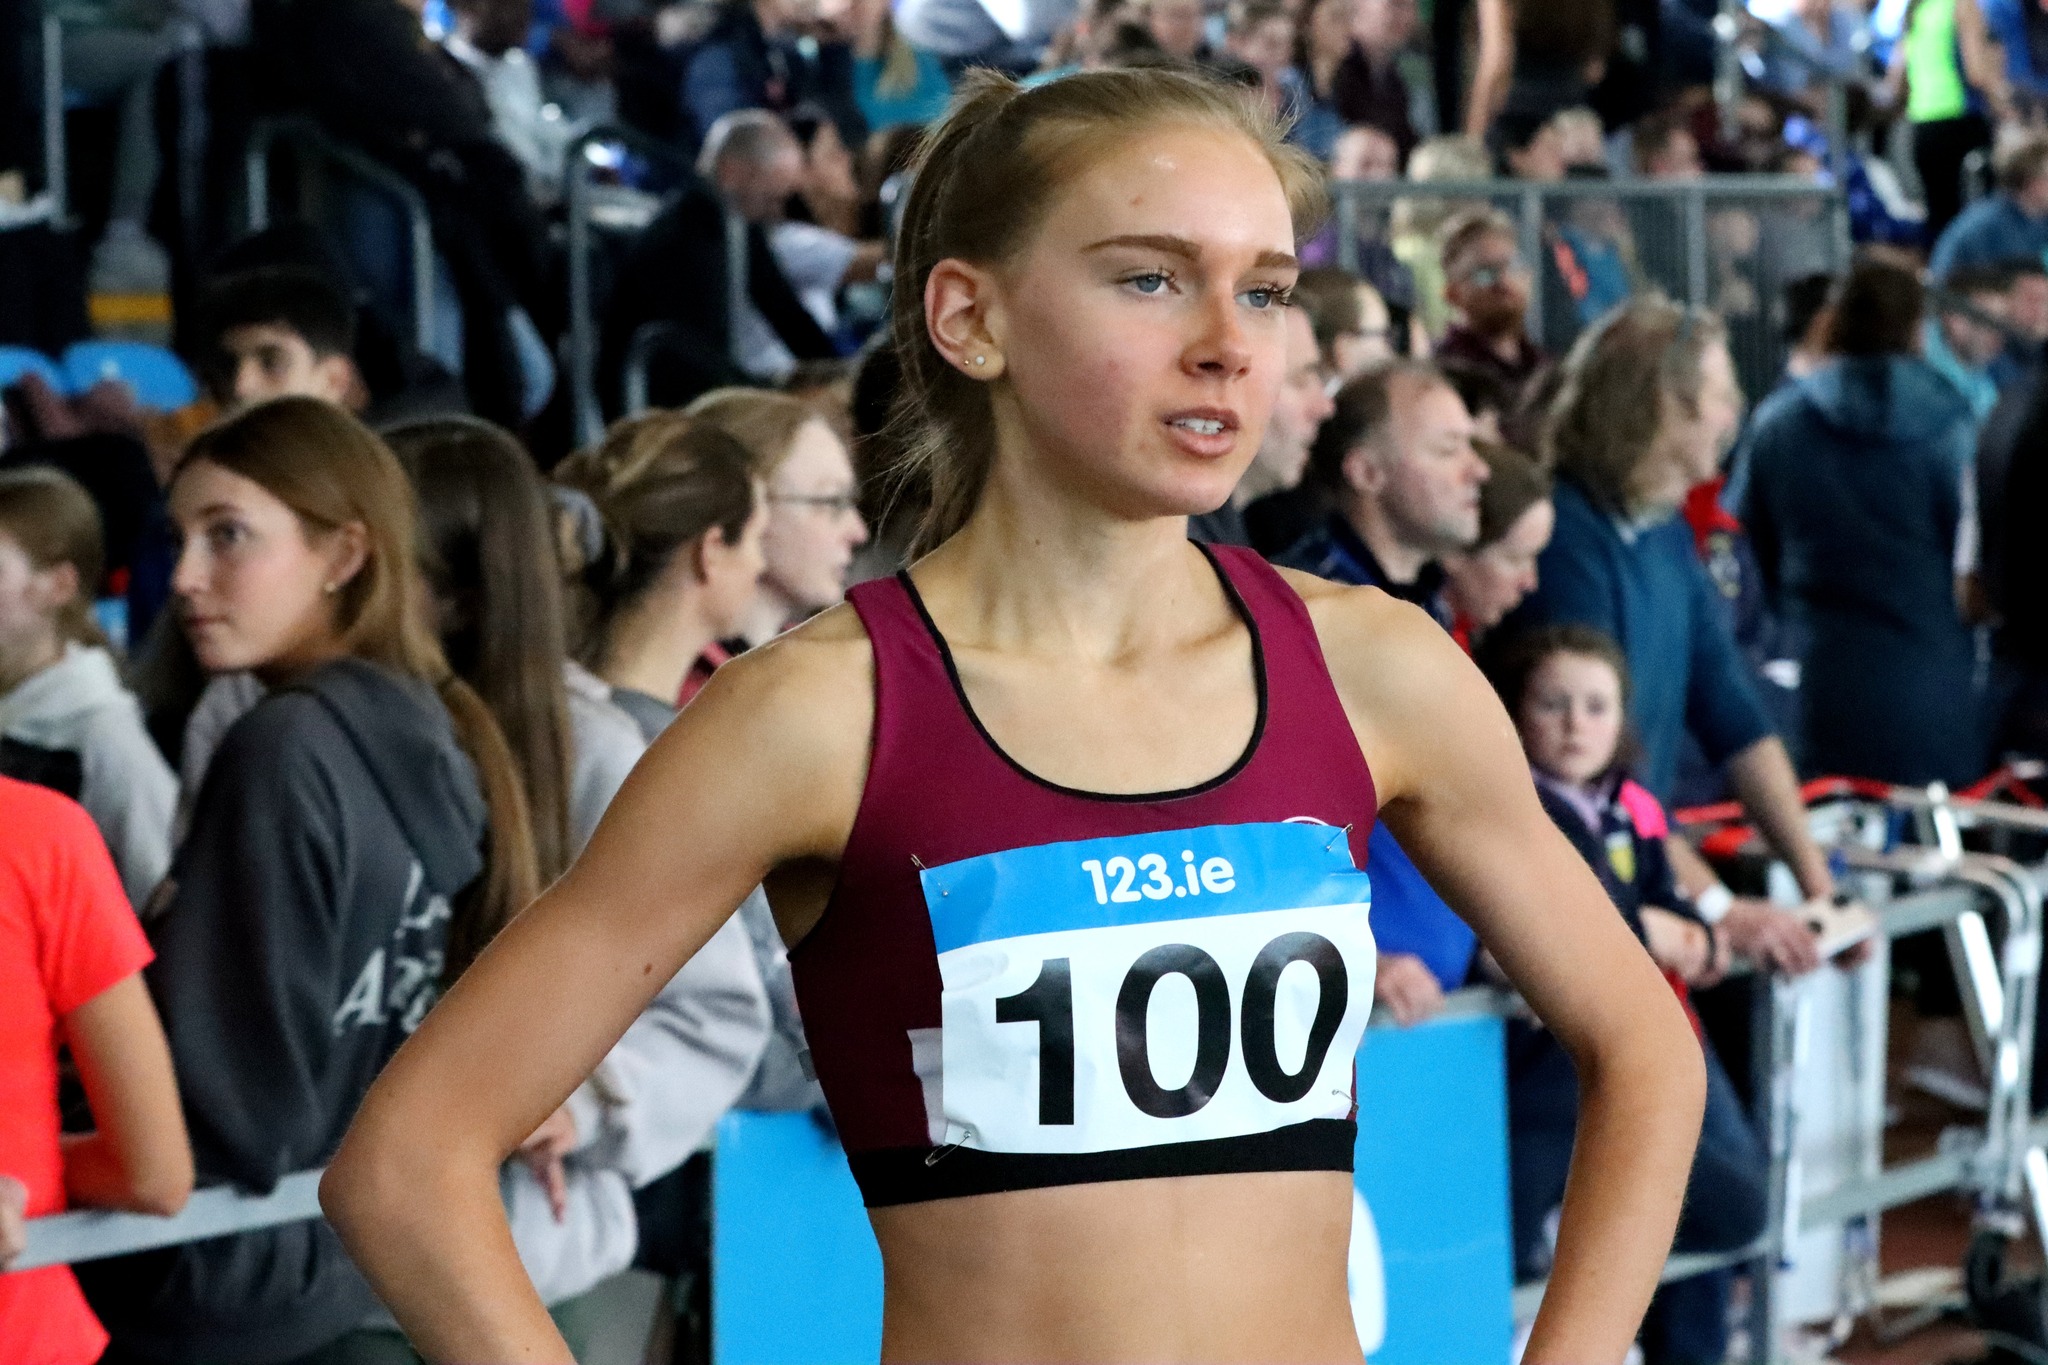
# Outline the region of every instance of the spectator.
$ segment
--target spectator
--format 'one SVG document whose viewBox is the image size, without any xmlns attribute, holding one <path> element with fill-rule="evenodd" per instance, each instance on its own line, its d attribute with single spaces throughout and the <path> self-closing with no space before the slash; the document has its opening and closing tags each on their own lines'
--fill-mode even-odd
<svg viewBox="0 0 2048 1365">
<path fill-rule="evenodd" d="M 106 840 L 132 906 L 144 905 L 168 868 L 177 780 L 147 733 L 136 699 L 125 687 L 92 610 L 104 566 L 99 516 L 85 491 L 61 473 L 32 468 L 0 472 L 0 772 L 52 787 L 82 803 Z"/>
<path fill-rule="evenodd" d="M 232 411 L 287 394 L 317 398 L 361 413 L 369 397 L 352 360 L 356 329 L 355 311 L 344 294 L 321 274 L 301 268 L 265 268 L 227 275 L 213 282 L 203 298 L 198 365 L 222 405 Z"/>
<path fill-rule="evenodd" d="M 1000 23 L 981 0 L 903 0 L 893 6 L 895 20 L 911 43 L 948 61 L 981 58 L 1011 70 L 1029 70 L 1042 48 L 1066 30 L 1081 7 L 1075 0 L 1030 0 L 1017 7 L 1005 7 Z"/>
<path fill-rule="evenodd" d="M 1961 169 L 1969 153 L 1989 147 L 1992 133 L 1984 115 L 1987 107 L 2000 124 L 2008 120 L 2011 99 L 1977 0 L 1921 0 L 1907 8 L 1904 31 L 1892 51 L 1885 82 L 1894 94 L 1903 86 L 1905 115 L 1912 131 L 1913 154 L 1926 206 L 1925 241 L 1936 244 L 1937 277 L 1945 274 L 1939 243 L 1963 207 Z"/>
<path fill-rule="evenodd" d="M 851 16 L 853 28 L 853 82 L 855 98 L 866 126 L 875 134 L 900 125 L 926 125 L 942 117 L 951 99 L 951 81 L 937 55 L 914 47 L 897 27 L 888 0 L 853 0 Z"/>
<path fill-rule="evenodd" d="M 1415 278 L 1388 241 L 1382 214 L 1371 212 L 1361 216 L 1355 244 L 1358 272 L 1373 286 L 1387 307 L 1398 313 L 1402 324 L 1412 317 L 1415 306 Z M 1358 125 L 1344 129 L 1337 137 L 1330 161 L 1330 175 L 1334 181 L 1381 182 L 1398 178 L 1398 152 L 1392 138 L 1375 126 Z M 1300 248 L 1301 260 L 1308 266 L 1335 266 L 1339 261 L 1341 220 L 1334 214 Z"/>
<path fill-rule="evenodd" d="M 1146 30 L 1160 51 L 1181 62 L 1206 63 L 1212 56 L 1204 36 L 1204 15 L 1201 0 L 1144 0 L 1143 9 Z"/>
<path fill-rule="evenodd" d="M 227 732 L 200 791 L 189 834 L 175 856 L 148 981 L 166 1025 L 200 1178 L 267 1192 L 286 1174 L 325 1163 L 372 1079 L 437 998 L 538 886 L 518 774 L 489 710 L 448 668 L 428 623 L 413 561 L 415 511 L 403 474 L 386 446 L 336 407 L 287 397 L 253 408 L 195 440 L 168 490 L 185 545 L 174 586 L 196 654 L 210 673 L 252 669 L 274 690 Z M 375 1300 L 326 1224 L 313 1219 L 92 1264 L 82 1278 L 123 1359 L 235 1358 L 262 1365 L 333 1347 L 374 1313 Z"/>
<path fill-rule="evenodd" d="M 687 141 L 703 143 L 718 120 L 745 109 L 784 113 L 808 102 L 828 110 L 848 147 L 860 145 L 868 134 L 855 92 L 853 51 L 842 33 L 806 19 L 809 11 L 793 0 L 718 0 L 710 30 L 686 50 L 680 85 L 682 107 L 688 121 Z"/>
<path fill-rule="evenodd" d="M 431 348 L 436 360 L 462 377 L 471 407 L 480 415 L 515 427 L 537 412 L 554 386 L 552 355 L 543 339 L 560 308 L 547 227 L 527 190 L 526 170 L 496 137 L 489 105 L 472 77 L 425 38 L 417 15 L 395 0 L 280 0 L 257 31 L 266 69 L 291 76 L 279 99 L 306 108 L 333 132 L 393 168 L 421 192 L 431 217 L 436 249 L 437 330 Z M 349 262 L 375 298 L 394 302 L 409 297 L 404 224 L 383 200 L 357 193 L 349 202 Z"/>
<path fill-rule="evenodd" d="M 754 109 L 733 114 L 711 127 L 700 163 L 700 173 L 716 187 L 729 208 L 749 224 L 765 227 L 776 268 L 824 336 L 837 326 L 835 298 L 840 287 L 855 277 L 872 277 L 880 259 L 879 248 L 867 248 L 831 228 L 785 221 L 789 199 L 812 182 L 812 170 L 802 145 L 781 118 Z M 780 384 L 800 359 L 819 358 L 797 353 L 797 345 L 811 346 L 810 337 L 786 338 L 756 306 L 743 306 L 735 322 L 734 353 L 751 377 Z"/>
<path fill-rule="evenodd" d="M 1469 209 L 1486 207 L 1486 202 L 1437 198 L 1419 194 L 1396 201 L 1391 218 L 1392 250 L 1400 262 L 1407 267 L 1415 283 L 1416 310 L 1428 338 L 1442 337 L 1450 322 L 1445 300 L 1438 234 L 1448 220 Z M 1436 137 L 1419 144 L 1407 165 L 1407 179 L 1412 182 L 1485 180 L 1492 174 L 1491 161 L 1483 145 L 1474 139 L 1462 137 Z"/>
<path fill-rule="evenodd" d="M 1293 136 L 1304 149 L 1320 159 L 1331 159 L 1344 124 L 1335 102 L 1336 74 L 1350 50 L 1353 13 L 1357 0 L 1314 0 L 1306 6 L 1298 35 L 1295 62 L 1302 81 L 1303 106 Z M 1385 178 L 1394 178 L 1399 172 L 1399 152 L 1394 148 L 1393 168 Z"/>
<path fill-rule="evenodd" d="M 504 730 L 528 795 L 541 874 L 552 881 L 581 848 L 646 746 L 639 723 L 609 700 L 604 683 L 567 660 L 564 612 L 548 502 L 529 456 L 512 436 L 464 418 L 420 423 L 392 431 L 389 441 L 418 488 L 436 618 L 452 668 L 475 686 Z M 769 1013 L 748 930 L 732 921 L 665 986 L 583 1086 L 506 1167 L 500 1183 L 520 1257 L 568 1342 L 581 1355 L 596 1330 L 602 1303 L 585 1296 L 596 1284 L 635 1263 L 636 1245 L 677 1240 L 656 1216 L 636 1218 L 636 1192 L 651 1187 L 690 1160 L 749 1081 L 766 1041 Z"/>
<path fill-rule="evenodd" d="M 1395 361 L 1360 375 L 1338 391 L 1332 416 L 1317 436 L 1311 457 L 1318 479 L 1334 490 L 1338 508 L 1320 528 L 1289 549 L 1279 562 L 1337 582 L 1374 585 L 1424 608 L 1446 625 L 1449 619 L 1442 597 L 1441 554 L 1471 545 L 1478 535 L 1479 492 L 1488 470 L 1471 448 L 1471 420 L 1458 396 L 1433 366 L 1418 361 Z"/>
<path fill-rule="evenodd" d="M 1628 304 L 1578 340 L 1563 366 L 1562 384 L 1546 423 L 1543 454 L 1557 473 L 1555 534 L 1539 561 L 1540 584 L 1503 631 L 1577 621 L 1614 637 L 1626 653 L 1631 683 L 1630 718 L 1642 743 L 1641 783 L 1655 795 L 1675 780 L 1681 736 L 1689 730 L 1714 766 L 1726 766 L 1746 811 L 1812 899 L 1834 892 L 1827 864 L 1809 836 L 1793 768 L 1759 704 L 1679 509 L 1690 487 L 1713 477 L 1740 418 L 1740 395 L 1719 323 L 1709 314 L 1651 296 Z M 1796 917 L 1761 902 L 1733 899 L 1688 845 L 1673 839 L 1670 852 L 1682 892 L 1697 902 L 1737 952 L 1776 967 L 1805 971 L 1818 963 L 1813 936 Z"/>
<path fill-rule="evenodd" d="M 1697 178 L 1705 172 L 1699 144 L 1691 129 L 1692 105 L 1680 103 L 1642 120 L 1632 131 L 1631 158 L 1637 174 L 1652 180 L 1688 180 Z"/>
<path fill-rule="evenodd" d="M 1471 448 L 1471 421 L 1457 395 L 1428 363 L 1403 359 L 1366 372 L 1337 391 L 1334 413 L 1318 434 L 1311 456 L 1317 478 L 1334 491 L 1338 511 L 1276 561 L 1336 582 L 1375 586 L 1424 610 L 1447 628 L 1451 623 L 1440 556 L 1473 543 L 1479 532 L 1479 493 L 1488 469 Z M 1382 824 L 1369 839 L 1367 869 L 1375 891 L 1375 931 L 1380 953 L 1374 996 L 1405 1026 L 1435 1013 L 1443 992 L 1463 985 L 1477 945 L 1471 931 L 1432 889 Z"/>
<path fill-rule="evenodd" d="M 1369 283 L 1335 266 L 1321 266 L 1302 270 L 1292 294 L 1297 305 L 1306 312 L 1318 345 L 1322 367 L 1339 385 L 1395 357 L 1396 336 L 1389 308 L 1378 291 Z"/>
<path fill-rule="evenodd" d="M 194 324 L 185 335 L 195 370 L 218 394 L 232 389 L 233 369 L 223 372 L 219 341 L 224 323 L 304 326 L 303 338 L 311 339 L 315 331 L 353 338 L 346 352 L 356 374 L 343 404 L 367 403 L 357 414 L 373 426 L 421 417 L 460 414 L 469 410 L 462 383 L 453 373 L 419 349 L 413 319 L 388 313 L 358 287 L 349 268 L 319 227 L 292 220 L 240 238 L 217 257 L 192 312 Z M 291 389 L 309 396 L 328 396 L 316 390 Z"/>
<path fill-rule="evenodd" d="M 1232 13 L 1226 32 L 1226 52 L 1257 75 L 1257 88 L 1263 101 L 1276 116 L 1295 120 L 1305 104 L 1305 88 L 1301 75 L 1293 66 L 1296 38 L 1293 14 L 1276 0 L 1251 0 Z"/>
<path fill-rule="evenodd" d="M 1965 400 L 1974 426 L 1982 424 L 1996 405 L 2000 392 L 1992 369 L 2008 347 L 2003 324 L 2009 275 L 1998 266 L 1964 266 L 1951 272 L 1933 311 L 1922 323 L 1920 352 L 1927 364 L 1948 381 Z"/>
<path fill-rule="evenodd" d="M 1482 442 L 1488 445 L 1515 444 L 1521 440 L 1518 435 L 1512 442 L 1506 433 L 1514 425 L 1518 409 L 1518 396 L 1514 388 L 1502 379 L 1495 368 L 1469 365 L 1453 361 L 1438 365 L 1446 381 L 1456 391 L 1472 420 L 1476 448 Z M 1486 498 L 1482 492 L 1482 510 Z"/>
<path fill-rule="evenodd" d="M 1478 537 L 1469 548 L 1447 552 L 1442 557 L 1446 600 L 1452 615 L 1452 633 L 1469 652 L 1476 652 L 1485 637 L 1538 585 L 1538 561 L 1554 530 L 1556 520 L 1548 475 L 1520 451 L 1496 442 L 1474 443 L 1489 472 L 1481 490 Z"/>
<path fill-rule="evenodd" d="M 1785 374 L 1779 384 L 1803 378 L 1827 362 L 1826 339 L 1835 281 L 1829 274 L 1811 274 L 1789 281 L 1783 286 L 1782 297 L 1783 324 L 1781 338 L 1786 348 Z"/>
<path fill-rule="evenodd" d="M 87 1365 L 101 1358 L 109 1340 L 65 1264 L 7 1273 L 23 1247 L 20 1221 L 60 1213 L 70 1206 L 117 1208 L 162 1215 L 178 1213 L 193 1186 L 193 1159 L 163 1030 L 140 973 L 152 956 L 106 852 L 85 811 L 55 793 L 0 776 L 0 823 L 8 832 L 0 851 L 0 1036 L 0 1322 L 0 1338 L 12 1359 L 44 1365 Z M 59 1105 L 59 1047 L 67 1045 L 97 1125 L 91 1136 L 62 1135 Z"/>
<path fill-rule="evenodd" d="M 1564 109 L 1584 104 L 1600 75 L 1616 41 L 1616 7 L 1612 0 L 1477 0 L 1477 59 L 1463 127 L 1468 135 L 1484 139 L 1500 116 L 1543 124 Z"/>
<path fill-rule="evenodd" d="M 1918 785 L 1940 780 L 1960 788 L 1982 775 L 1987 756 L 1976 683 L 1974 645 L 1957 607 L 1955 569 L 1964 482 L 1971 468 L 1976 424 L 1965 401 L 1915 349 L 1925 307 L 1924 292 L 1909 265 L 1867 256 L 1853 266 L 1835 306 L 1830 336 L 1831 363 L 1768 401 L 1756 414 L 1742 512 L 1767 588 L 1800 644 L 1804 769 Z"/>
<path fill-rule="evenodd" d="M 803 150 L 804 172 L 796 207 L 802 216 L 788 216 L 769 226 L 770 247 L 807 311 L 835 344 L 854 345 L 847 333 L 852 323 L 840 312 L 840 294 L 851 287 L 874 282 L 888 252 L 884 240 L 859 241 L 865 209 L 852 155 L 841 141 L 835 125 L 817 109 L 798 109 L 788 124 Z"/>
<path fill-rule="evenodd" d="M 1246 509 L 1258 499 L 1290 490 L 1300 483 L 1317 429 L 1334 409 L 1324 387 L 1324 373 L 1312 325 L 1305 309 L 1293 308 L 1286 311 L 1287 351 L 1281 389 L 1254 457 L 1225 506 L 1207 514 L 1189 518 L 1190 537 L 1208 544 L 1251 545 Z"/>
<path fill-rule="evenodd" d="M 615 543 L 584 573 L 596 605 L 583 661 L 609 685 L 614 702 L 634 718 L 650 744 L 672 720 L 692 667 L 721 640 L 738 635 L 757 601 L 765 565 L 763 538 L 770 514 L 746 447 L 710 423 L 671 412 L 620 425 L 608 438 L 656 446 L 639 473 L 596 497 Z"/>
<path fill-rule="evenodd" d="M 765 482 L 768 517 L 763 537 L 766 569 L 753 605 L 737 633 L 751 647 L 843 599 L 852 554 L 869 536 L 859 510 L 859 492 L 849 453 L 825 421 L 803 403 L 783 395 L 739 390 L 707 394 L 691 405 L 689 415 L 734 437 L 751 457 L 756 477 Z"/>
<path fill-rule="evenodd" d="M 1412 117 L 1413 98 L 1405 76 L 1398 69 L 1397 60 L 1413 39 L 1417 25 L 1417 0 L 1355 0 L 1352 18 L 1353 47 L 1338 67 L 1334 83 L 1334 102 L 1341 121 L 1347 125 L 1368 124 L 1379 128 L 1394 139 L 1403 164 L 1419 141 Z"/>
<path fill-rule="evenodd" d="M 2028 132 L 2002 141 L 1994 158 L 1995 192 L 1962 210 L 1936 239 L 1929 263 L 1936 283 L 1946 283 L 1950 275 L 1961 267 L 1991 265 L 2014 259 L 2040 260 L 2048 246 L 2048 133 Z M 1931 202 L 1929 234 L 1934 233 Z"/>
<path fill-rule="evenodd" d="M 1526 332 L 1526 317 L 1530 302 L 1530 273 L 1521 257 L 1514 225 L 1501 211 L 1488 209 L 1467 214 L 1445 225 L 1440 259 L 1447 300 L 1458 318 L 1435 347 L 1437 359 L 1493 371 L 1512 391 L 1521 392 L 1547 360 Z"/>
<path fill-rule="evenodd" d="M 1990 34 L 2004 60 L 2004 72 L 2016 105 L 2027 115 L 2037 117 L 2048 105 L 2048 27 L 2048 18 L 2036 0 L 1982 0 L 1981 9 Z"/>
<path fill-rule="evenodd" d="M 1864 22 L 1859 10 L 1835 0 L 1798 0 L 1769 27 L 1763 50 L 1758 84 L 1766 91 L 1797 102 L 1811 114 L 1826 115 L 1824 88 L 1831 83 L 1858 81 L 1865 73 L 1866 62 L 1862 41 Z"/>
<path fill-rule="evenodd" d="M 448 0 L 455 26 L 442 42 L 447 52 L 475 77 L 485 97 L 496 137 L 525 169 L 529 191 L 541 205 L 551 205 L 561 200 L 564 163 L 568 146 L 585 130 L 544 98 L 540 70 L 523 46 L 533 22 L 533 0 Z"/>
<path fill-rule="evenodd" d="M 832 358 L 837 349 L 801 300 L 772 245 L 772 228 L 783 220 L 789 198 L 802 187 L 805 170 L 800 146 L 778 118 L 755 111 L 734 115 L 705 150 L 710 174 L 685 188 L 642 233 L 621 265 L 605 316 L 599 369 L 611 394 L 606 405 L 616 411 L 623 373 L 630 355 L 652 335 L 660 336 L 646 367 L 649 397 L 657 406 L 681 404 L 710 389 L 731 384 L 778 380 L 800 361 Z M 736 315 L 733 309 L 732 244 L 743 233 L 745 298 Z M 830 275 L 828 260 L 820 262 L 819 275 Z"/>
<path fill-rule="evenodd" d="M 2036 532 L 2048 516 L 2048 386 L 2038 368 L 2029 382 L 2010 393 L 1985 428 L 1976 461 L 1983 517 L 1983 577 L 2002 672 L 2008 673 L 2012 699 L 2000 726 L 2000 746 L 2036 757 L 2048 756 L 2048 598 L 2040 586 L 2048 580 L 2048 540 Z"/>
<path fill-rule="evenodd" d="M 1631 779 L 1623 760 L 1628 683 L 1625 658 L 1611 639 L 1582 625 L 1548 629 L 1518 642 L 1497 672 L 1502 697 L 1518 727 L 1545 810 L 1586 861 L 1652 957 L 1684 996 L 1683 984 L 1709 982 L 1720 975 L 1715 934 L 1678 889 L 1665 851 L 1666 819 L 1657 800 Z M 1508 1033 L 1511 1202 L 1518 1279 L 1539 1277 L 1549 1269 L 1546 1223 L 1562 1197 L 1570 1163 L 1578 1105 L 1574 1067 L 1553 1036 L 1539 1027 L 1511 1020 Z M 1769 1209 L 1769 1158 L 1724 1067 L 1701 1032 L 1709 1076 L 1707 1105 L 1674 1252 L 1730 1252 L 1748 1245 L 1763 1232 Z M 1660 1287 L 1639 1337 L 1645 1365 L 1693 1365 L 1727 1358 L 1730 1270 L 1719 1270 Z"/>
</svg>

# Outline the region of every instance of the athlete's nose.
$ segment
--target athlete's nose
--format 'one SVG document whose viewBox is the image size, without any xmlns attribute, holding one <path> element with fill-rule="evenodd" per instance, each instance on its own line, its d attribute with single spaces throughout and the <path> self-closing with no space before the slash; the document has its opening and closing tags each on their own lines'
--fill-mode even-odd
<svg viewBox="0 0 2048 1365">
<path fill-rule="evenodd" d="M 1199 304 L 1199 332 L 1185 354 L 1185 364 L 1191 369 L 1220 377 L 1233 378 L 1241 376 L 1249 370 L 1252 354 L 1235 296 L 1226 291 L 1204 297 Z"/>
</svg>

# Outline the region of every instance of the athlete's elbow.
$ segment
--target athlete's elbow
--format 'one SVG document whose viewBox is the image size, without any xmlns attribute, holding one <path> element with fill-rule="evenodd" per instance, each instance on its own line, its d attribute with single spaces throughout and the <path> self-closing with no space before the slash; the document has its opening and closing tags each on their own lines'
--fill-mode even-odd
<svg viewBox="0 0 2048 1365">
<path fill-rule="evenodd" d="M 1703 1048 L 1682 1008 L 1661 982 L 1651 1008 L 1635 1018 L 1599 1030 L 1582 1045 L 1574 1059 L 1588 1097 L 1610 1098 L 1640 1114 L 1655 1114 L 1696 1133 L 1704 1110 L 1707 1080 Z"/>
<path fill-rule="evenodd" d="M 397 1232 L 417 1207 L 434 1205 L 434 1188 L 448 1177 L 446 1149 L 435 1143 L 403 1140 L 403 1136 L 366 1106 L 321 1177 L 318 1196 L 324 1215 L 360 1261 L 365 1248 Z"/>
</svg>

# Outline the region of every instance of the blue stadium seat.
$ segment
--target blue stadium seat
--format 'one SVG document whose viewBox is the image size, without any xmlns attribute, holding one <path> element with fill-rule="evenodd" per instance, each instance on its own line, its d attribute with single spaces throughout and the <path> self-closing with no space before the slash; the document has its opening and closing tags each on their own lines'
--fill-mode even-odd
<svg viewBox="0 0 2048 1365">
<path fill-rule="evenodd" d="M 127 382 L 142 407 L 158 410 L 175 410 L 196 400 L 199 391 L 195 380 L 183 362 L 165 348 L 145 343 L 124 341 L 92 341 L 73 344 L 66 352 L 62 363 L 70 392 L 82 392 L 105 378 Z"/>
<path fill-rule="evenodd" d="M 0 346 L 0 387 L 11 386 L 27 373 L 36 373 L 60 393 L 68 392 L 67 379 L 56 363 L 40 352 L 26 347 Z"/>
</svg>

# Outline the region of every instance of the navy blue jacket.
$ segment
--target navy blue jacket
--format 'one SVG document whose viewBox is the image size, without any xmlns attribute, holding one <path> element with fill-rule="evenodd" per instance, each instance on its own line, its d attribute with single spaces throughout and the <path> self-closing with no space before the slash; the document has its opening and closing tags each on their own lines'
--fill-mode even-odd
<svg viewBox="0 0 2048 1365">
<path fill-rule="evenodd" d="M 1942 780 L 1958 786 L 1980 777 L 1986 756 L 1972 634 L 1960 618 L 1954 591 L 1954 554 L 1962 512 L 1962 483 L 1973 466 L 1976 425 L 1963 399 L 1937 371 L 1915 356 L 1840 359 L 1766 401 L 1756 415 L 1742 512 L 1764 577 L 1802 662 L 1803 762 L 1808 771 L 1914 784 Z"/>
<path fill-rule="evenodd" d="M 1717 591 L 1700 562 L 1689 526 L 1675 514 L 1650 524 L 1629 523 L 1600 509 L 1582 488 L 1567 476 L 1555 486 L 1556 530 L 1539 563 L 1539 587 L 1503 628 L 1503 639 L 1533 626 L 1570 622 L 1594 626 L 1614 638 L 1625 652 L 1631 675 L 1630 715 L 1643 749 L 1642 784 L 1663 803 L 1670 799 L 1682 734 L 1690 730 L 1710 763 L 1719 765 L 1774 732 L 1755 693 L 1748 666 L 1733 641 Z"/>
<path fill-rule="evenodd" d="M 1410 954 L 1422 960 L 1446 991 L 1463 985 L 1476 950 L 1476 935 L 1433 889 L 1383 825 L 1376 825 L 1369 838 L 1367 866 L 1372 896 L 1372 926 L 1380 952 Z M 1443 569 L 1431 562 L 1413 584 L 1391 584 L 1375 556 L 1341 513 L 1332 513 L 1321 528 L 1311 533 L 1275 561 L 1347 585 L 1377 587 L 1430 612 L 1442 624 L 1448 625 L 1448 613 L 1442 598 Z"/>
</svg>

